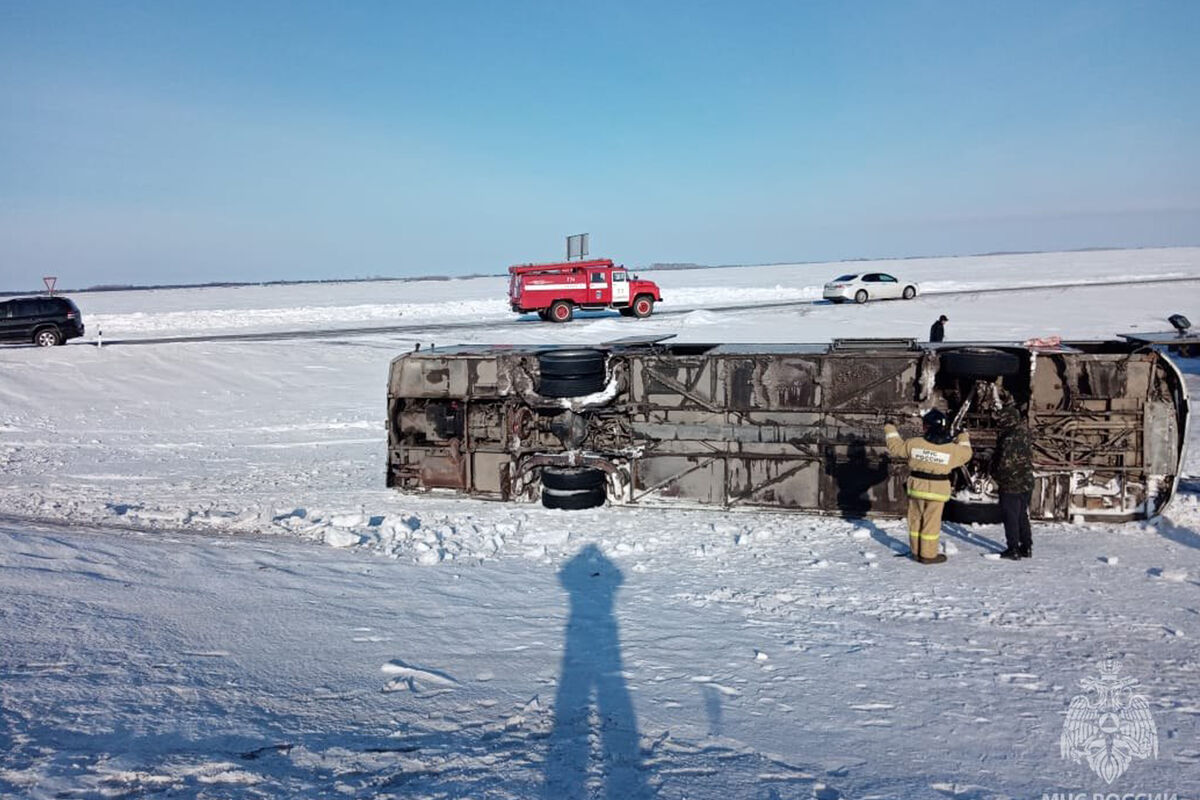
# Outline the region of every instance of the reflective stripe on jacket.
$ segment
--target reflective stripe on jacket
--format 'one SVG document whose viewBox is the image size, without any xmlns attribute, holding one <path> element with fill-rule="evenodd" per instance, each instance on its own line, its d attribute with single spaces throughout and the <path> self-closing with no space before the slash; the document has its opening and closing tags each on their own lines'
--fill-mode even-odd
<svg viewBox="0 0 1200 800">
<path fill-rule="evenodd" d="M 906 460 L 911 471 L 922 472 L 923 476 L 909 475 L 907 493 L 910 497 L 943 502 L 950 499 L 950 473 L 955 469 L 966 464 L 973 457 L 968 435 L 964 432 L 959 434 L 953 442 L 943 444 L 933 443 L 921 436 L 903 439 L 893 425 L 889 424 L 885 426 L 886 443 L 890 456 Z"/>
</svg>

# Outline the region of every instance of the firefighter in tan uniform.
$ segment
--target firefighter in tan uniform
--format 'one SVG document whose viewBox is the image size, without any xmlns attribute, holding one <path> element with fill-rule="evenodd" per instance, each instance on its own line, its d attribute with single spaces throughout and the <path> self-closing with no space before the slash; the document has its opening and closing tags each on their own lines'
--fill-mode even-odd
<svg viewBox="0 0 1200 800">
<path fill-rule="evenodd" d="M 924 435 L 904 440 L 893 424 L 885 424 L 886 443 L 890 456 L 907 460 L 909 468 L 909 477 L 907 485 L 908 502 L 908 522 L 911 554 L 919 563 L 928 564 L 945 562 L 946 556 L 939 553 L 939 537 L 944 504 L 951 496 L 950 472 L 970 461 L 973 452 L 966 432 L 953 438 L 948 430 L 946 416 L 935 408 L 923 416 Z"/>
</svg>

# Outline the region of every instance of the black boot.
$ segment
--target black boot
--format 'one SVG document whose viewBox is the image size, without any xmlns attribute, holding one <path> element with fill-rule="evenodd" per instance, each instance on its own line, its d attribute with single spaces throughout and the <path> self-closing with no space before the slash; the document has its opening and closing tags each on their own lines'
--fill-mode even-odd
<svg viewBox="0 0 1200 800">
<path fill-rule="evenodd" d="M 1001 552 L 998 556 L 1002 559 L 1015 561 L 1020 559 L 1022 555 L 1019 550 L 1010 547 Z"/>
<path fill-rule="evenodd" d="M 1032 558 L 1032 545 L 1027 545 L 1020 548 L 1019 552 L 1020 558 Z"/>
</svg>

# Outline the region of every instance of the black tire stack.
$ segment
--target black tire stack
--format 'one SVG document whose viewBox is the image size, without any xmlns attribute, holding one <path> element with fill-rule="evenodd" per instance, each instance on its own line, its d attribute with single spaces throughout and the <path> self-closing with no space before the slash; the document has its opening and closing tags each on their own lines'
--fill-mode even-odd
<svg viewBox="0 0 1200 800">
<path fill-rule="evenodd" d="M 606 499 L 606 476 L 603 470 L 589 467 L 544 467 L 541 476 L 543 489 L 542 494 L 543 505 L 547 508 L 569 510 L 579 510 L 597 507 L 603 505 Z"/>
<path fill-rule="evenodd" d="M 558 398 L 577 397 L 600 392 L 606 386 L 606 355 L 603 351 L 590 349 L 570 350 L 558 350 L 542 353 L 539 357 L 540 376 L 538 393 L 545 397 Z"/>
<path fill-rule="evenodd" d="M 579 397 L 602 391 L 607 383 L 607 356 L 604 351 L 592 349 L 564 349 L 544 352 L 539 355 L 539 377 L 538 393 L 544 397 L 559 398 Z M 604 505 L 606 498 L 606 475 L 603 470 L 591 467 L 544 467 L 541 472 L 543 505 L 549 509 L 580 510 Z"/>
</svg>

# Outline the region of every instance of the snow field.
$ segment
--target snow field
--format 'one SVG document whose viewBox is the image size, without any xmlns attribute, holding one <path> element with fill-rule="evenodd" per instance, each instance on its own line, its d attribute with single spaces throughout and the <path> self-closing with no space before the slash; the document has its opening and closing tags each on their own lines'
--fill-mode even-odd
<svg viewBox="0 0 1200 800">
<path fill-rule="evenodd" d="M 900 557 L 908 537 L 902 520 L 852 520 L 770 512 L 608 507 L 579 513 L 384 489 L 386 371 L 391 357 L 433 337 L 419 332 L 271 341 L 0 349 L 0 797 L 375 797 L 945 798 L 1041 797 L 1046 792 L 1163 791 L 1195 797 L 1200 756 L 1200 487 L 1195 425 L 1180 495 L 1163 518 L 1129 525 L 1035 524 L 1035 559 L 1014 564 L 989 558 L 1003 546 L 998 526 L 945 526 L 946 566 L 927 569 Z M 498 333 L 487 322 L 454 333 L 454 341 L 597 342 L 634 333 L 674 333 L 689 341 L 825 341 L 835 336 L 924 335 L 937 313 L 947 313 L 951 339 L 1022 339 L 1032 335 L 1107 336 L 1124 329 L 1160 329 L 1174 310 L 1198 319 L 1199 282 L 1152 286 L 1089 287 L 1014 294 L 966 294 L 856 307 L 807 306 L 761 311 L 700 310 L 642 322 L 600 314 L 562 327 L 534 323 Z M 1110 786 L 1057 752 L 1066 706 L 1105 656 L 1116 656 L 1151 704 L 1161 749 Z M 148 299 L 194 333 L 228 329 L 230 308 L 278 309 L 252 330 L 296 325 L 288 309 L 327 308 L 302 325 L 358 324 L 380 286 L 347 285 L 149 293 L 105 298 L 113 318 L 135 320 Z M 1082 277 L 1200 272 L 1200 249 L 879 263 L 897 274 L 910 267 L 927 281 L 1051 282 Z M 856 266 L 804 266 L 664 274 L 681 289 L 696 274 L 713 290 L 800 291 Z M 489 299 L 462 293 L 466 281 L 408 288 L 413 302 L 435 305 Z M 571 719 L 564 700 L 603 686 L 606 700 L 586 720 Z M 1200 361 L 1184 361 L 1190 389 L 1200 391 Z"/>
</svg>

